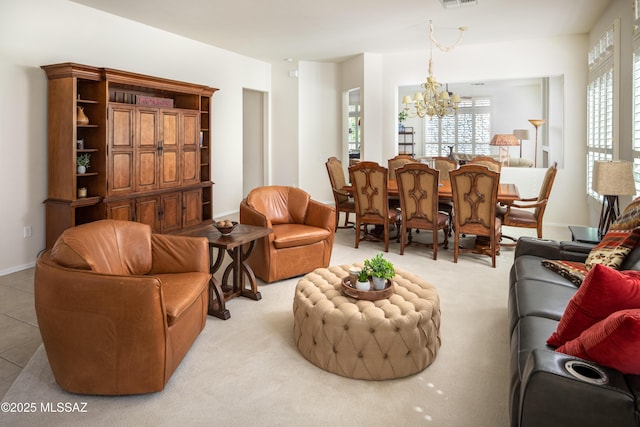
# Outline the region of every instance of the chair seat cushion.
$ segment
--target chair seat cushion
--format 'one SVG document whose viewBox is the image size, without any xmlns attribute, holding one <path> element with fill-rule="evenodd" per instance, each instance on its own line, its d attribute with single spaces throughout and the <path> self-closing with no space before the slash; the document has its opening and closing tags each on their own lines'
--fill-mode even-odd
<svg viewBox="0 0 640 427">
<path fill-rule="evenodd" d="M 180 317 L 182 313 L 192 305 L 203 292 L 208 285 L 210 274 L 199 272 L 188 272 L 190 273 L 170 274 L 162 274 L 154 275 L 162 282 L 162 288 L 169 326 L 171 325 Z"/>
<path fill-rule="evenodd" d="M 537 220 L 533 213 L 529 211 L 518 209 L 510 209 L 509 216 L 504 221 L 510 223 L 527 224 L 537 225 Z"/>
<path fill-rule="evenodd" d="M 355 212 L 355 203 L 353 199 L 350 199 L 343 202 L 340 202 L 337 207 L 339 211 L 343 211 L 347 210 L 353 212 Z"/>
<path fill-rule="evenodd" d="M 294 224 L 281 224 L 273 226 L 274 236 L 273 245 L 274 243 L 275 248 L 279 249 L 309 245 L 326 240 L 330 235 L 330 231 L 322 228 L 301 224 Z"/>
</svg>

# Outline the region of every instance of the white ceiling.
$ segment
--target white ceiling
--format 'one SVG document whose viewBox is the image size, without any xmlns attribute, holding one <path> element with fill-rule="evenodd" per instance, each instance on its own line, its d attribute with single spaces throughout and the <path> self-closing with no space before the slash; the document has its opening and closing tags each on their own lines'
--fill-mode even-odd
<svg viewBox="0 0 640 427">
<path fill-rule="evenodd" d="M 467 26 L 463 42 L 467 45 L 496 42 L 503 40 L 523 39 L 588 33 L 611 0 L 479 0 L 477 5 L 448 9 L 443 8 L 439 0 L 182 0 L 178 2 L 174 0 L 71 0 L 78 3 L 241 54 L 267 61 L 286 59 L 317 61 L 339 61 L 364 52 L 377 53 L 428 50 L 428 22 L 432 19 L 436 38 L 445 45 L 453 43 L 457 37 L 459 26 Z"/>
</svg>

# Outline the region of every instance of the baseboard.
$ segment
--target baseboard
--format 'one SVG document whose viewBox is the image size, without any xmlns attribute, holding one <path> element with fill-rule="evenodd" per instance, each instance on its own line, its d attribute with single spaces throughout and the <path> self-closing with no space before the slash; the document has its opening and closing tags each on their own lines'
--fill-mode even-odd
<svg viewBox="0 0 640 427">
<path fill-rule="evenodd" d="M 35 261 L 29 263 L 17 266 L 2 270 L 0 270 L 0 276 L 8 275 L 13 273 L 35 267 Z"/>
</svg>

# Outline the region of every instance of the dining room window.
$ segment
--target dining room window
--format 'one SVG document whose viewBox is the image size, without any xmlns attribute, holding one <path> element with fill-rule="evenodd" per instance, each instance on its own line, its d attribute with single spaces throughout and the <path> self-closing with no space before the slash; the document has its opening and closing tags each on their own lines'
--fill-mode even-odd
<svg viewBox="0 0 640 427">
<path fill-rule="evenodd" d="M 492 105 L 490 97 L 471 97 L 462 99 L 456 114 L 442 117 L 424 118 L 424 156 L 446 156 L 450 153 L 448 147 L 453 146 L 453 152 L 477 155 L 488 155 L 491 136 L 491 115 Z"/>
<path fill-rule="evenodd" d="M 599 195 L 592 190 L 593 167 L 595 161 L 608 160 L 614 160 L 614 87 L 615 72 L 614 74 L 616 25 L 615 22 L 591 48 L 588 55 L 589 77 L 587 92 L 587 156 L 586 161 L 587 181 L 586 193 L 595 198 L 600 199 Z"/>
</svg>

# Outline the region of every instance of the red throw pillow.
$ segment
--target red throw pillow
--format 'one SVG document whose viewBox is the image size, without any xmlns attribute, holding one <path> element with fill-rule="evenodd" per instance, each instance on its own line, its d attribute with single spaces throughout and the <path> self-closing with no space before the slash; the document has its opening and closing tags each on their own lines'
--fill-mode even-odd
<svg viewBox="0 0 640 427">
<path fill-rule="evenodd" d="M 596 263 L 586 276 L 582 284 L 569 302 L 561 318 L 556 331 L 547 340 L 548 344 L 557 347 L 579 336 L 583 331 L 616 311 L 627 309 L 640 308 L 640 272 L 631 270 L 619 271 Z"/>
<path fill-rule="evenodd" d="M 566 343 L 557 349 L 557 351 L 592 361 L 601 365 L 611 367 L 625 374 L 640 374 L 640 327 L 640 309 L 631 309 L 616 312 L 582 332 L 579 337 Z"/>
</svg>

